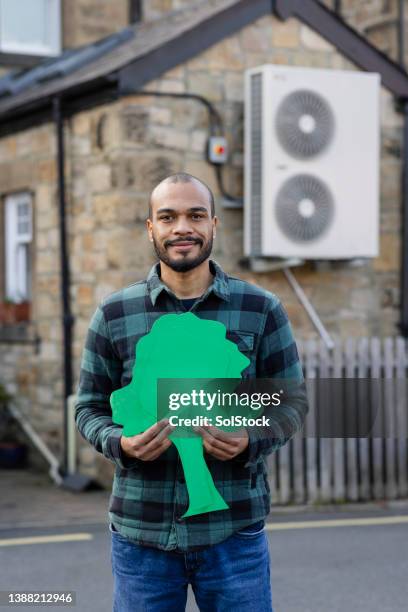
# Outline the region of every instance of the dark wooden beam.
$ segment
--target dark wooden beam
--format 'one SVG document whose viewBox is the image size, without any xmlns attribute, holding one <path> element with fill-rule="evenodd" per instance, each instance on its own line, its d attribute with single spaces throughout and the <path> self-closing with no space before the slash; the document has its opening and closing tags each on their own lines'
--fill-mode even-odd
<svg viewBox="0 0 408 612">
<path fill-rule="evenodd" d="M 107 80 L 98 82 L 93 84 L 93 88 L 78 88 L 78 90 L 73 90 L 66 94 L 64 98 L 64 118 L 69 118 L 77 113 L 110 103 L 118 98 L 118 90 L 116 80 L 114 78 Z M 52 121 L 53 115 L 53 96 L 41 99 L 41 106 L 36 102 L 21 109 L 21 112 L 11 112 L 0 117 L 0 138 L 23 131 L 27 130 L 35 126 L 39 126 Z"/>
<path fill-rule="evenodd" d="M 381 75 L 382 84 L 398 97 L 404 99 L 408 99 L 408 74 L 404 69 L 375 47 L 355 30 L 349 26 L 332 11 L 316 0 L 275 0 L 274 9 L 277 16 L 284 20 L 295 16 L 315 31 L 333 45 L 344 55 L 364 71 L 376 72 Z"/>
<path fill-rule="evenodd" d="M 167 71 L 190 59 L 243 28 L 264 15 L 272 13 L 273 0 L 243 0 L 233 4 L 215 17 L 210 17 L 187 32 L 183 35 L 166 42 L 160 47 L 139 58 L 119 71 L 120 94 L 134 93 L 148 82 L 157 78 Z"/>
</svg>

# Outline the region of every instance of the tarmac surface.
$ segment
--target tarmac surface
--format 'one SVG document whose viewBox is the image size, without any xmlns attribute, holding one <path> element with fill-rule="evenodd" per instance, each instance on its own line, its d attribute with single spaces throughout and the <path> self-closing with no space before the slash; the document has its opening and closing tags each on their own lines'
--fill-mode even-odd
<svg viewBox="0 0 408 612">
<path fill-rule="evenodd" d="M 342 612 L 347 609 L 356 612 L 399 612 L 406 607 L 406 581 L 408 574 L 408 499 L 385 503 L 346 504 L 338 506 L 309 506 L 273 507 L 266 528 L 271 554 L 271 578 L 274 612 Z M 2 590 L 73 590 L 76 594 L 78 612 L 111 612 L 113 585 L 110 562 L 110 535 L 108 529 L 108 508 L 110 491 L 101 490 L 76 493 L 56 487 L 47 474 L 26 470 L 0 470 L 0 596 Z M 196 612 L 197 608 L 190 589 L 186 612 Z M 0 606 L 0 610 L 20 608 L 28 611 L 32 606 Z M 48 605 L 35 607 L 57 612 L 62 608 Z"/>
</svg>

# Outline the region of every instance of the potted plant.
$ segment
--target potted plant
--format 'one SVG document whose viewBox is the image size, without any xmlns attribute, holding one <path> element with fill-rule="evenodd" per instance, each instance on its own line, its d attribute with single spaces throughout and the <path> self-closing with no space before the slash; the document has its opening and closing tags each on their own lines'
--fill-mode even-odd
<svg viewBox="0 0 408 612">
<path fill-rule="evenodd" d="M 30 303 L 26 300 L 17 301 L 10 298 L 6 298 L 3 302 L 0 303 L 0 322 L 4 324 L 12 324 L 27 321 L 29 321 L 30 317 Z"/>
<path fill-rule="evenodd" d="M 17 425 L 8 408 L 9 403 L 13 398 L 7 391 L 5 387 L 0 383 L 0 468 L 17 469 L 25 467 L 27 456 L 27 445 L 20 442 L 17 436 Z"/>
</svg>

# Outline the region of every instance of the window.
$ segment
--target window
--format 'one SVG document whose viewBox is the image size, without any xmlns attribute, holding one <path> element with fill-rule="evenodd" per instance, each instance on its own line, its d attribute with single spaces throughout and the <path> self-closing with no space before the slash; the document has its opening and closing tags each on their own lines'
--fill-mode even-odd
<svg viewBox="0 0 408 612">
<path fill-rule="evenodd" d="M 31 300 L 31 262 L 30 247 L 32 239 L 32 199 L 30 193 L 18 193 L 6 197 L 5 202 L 5 221 L 4 225 L 5 233 L 5 295 L 6 299 L 19 303 Z"/>
<path fill-rule="evenodd" d="M 61 33 L 60 0 L 0 0 L 0 51 L 5 53 L 46 56 L 54 56 L 59 54 L 61 50 Z"/>
</svg>

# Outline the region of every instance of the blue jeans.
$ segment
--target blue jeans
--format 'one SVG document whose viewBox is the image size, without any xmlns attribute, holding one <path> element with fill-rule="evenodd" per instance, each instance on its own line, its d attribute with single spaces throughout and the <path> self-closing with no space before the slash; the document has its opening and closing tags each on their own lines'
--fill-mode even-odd
<svg viewBox="0 0 408 612">
<path fill-rule="evenodd" d="M 110 526 L 112 545 L 111 561 L 114 580 L 114 603 L 113 612 L 181 612 L 185 610 L 188 584 L 191 584 L 200 612 L 272 612 L 272 603 L 268 541 L 261 521 L 238 532 L 222 542 L 197 552 L 184 553 L 161 550 L 136 544 L 121 535 Z"/>
</svg>

